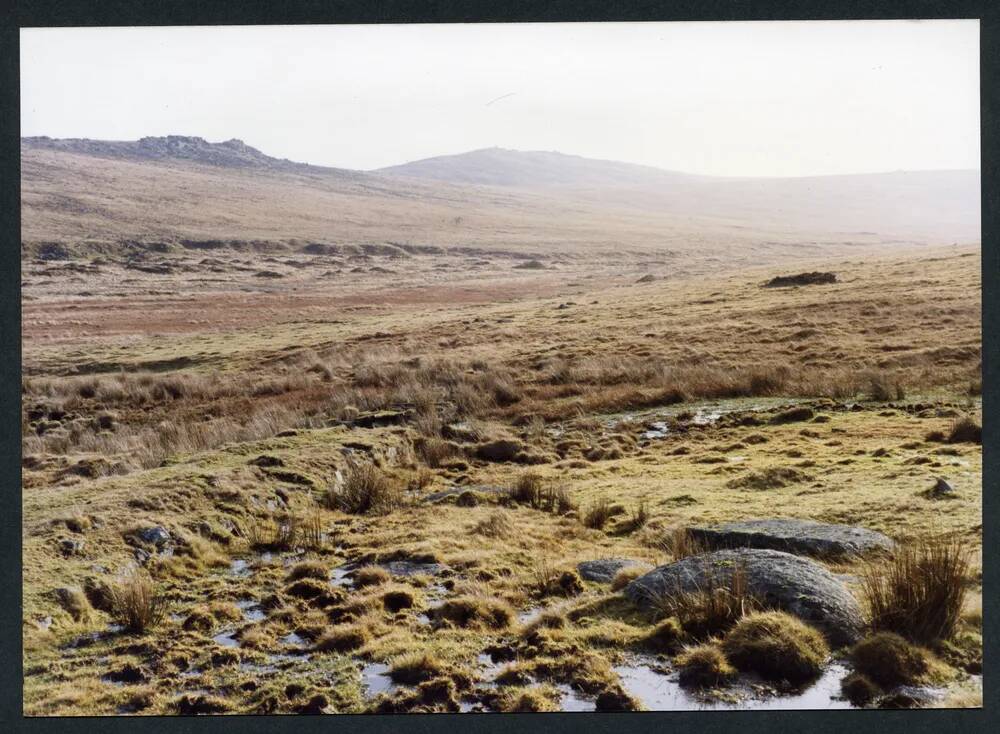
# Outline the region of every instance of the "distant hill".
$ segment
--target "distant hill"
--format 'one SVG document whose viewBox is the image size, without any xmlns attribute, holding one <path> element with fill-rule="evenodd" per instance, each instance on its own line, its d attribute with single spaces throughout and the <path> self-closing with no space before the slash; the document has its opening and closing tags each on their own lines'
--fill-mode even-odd
<svg viewBox="0 0 1000 734">
<path fill-rule="evenodd" d="M 130 141 L 24 138 L 21 144 L 22 241 L 26 244 L 63 243 L 73 251 L 106 251 L 122 242 L 232 241 L 311 244 L 392 243 L 423 247 L 456 247 L 544 255 L 591 253 L 648 253 L 685 267 L 695 263 L 764 263 L 869 248 L 979 241 L 979 171 L 939 171 L 774 179 L 713 178 L 555 153 L 520 152 L 494 148 L 366 172 L 310 165 L 271 157 L 237 139 L 214 144 L 197 137 L 167 136 Z"/>
<path fill-rule="evenodd" d="M 663 170 L 653 167 L 620 162 L 594 159 L 554 152 L 529 151 L 525 152 L 494 147 L 453 155 L 435 157 L 379 169 L 374 172 L 392 175 L 435 180 L 449 183 L 523 187 L 546 186 L 663 186 L 702 180 L 706 177 Z"/>
<path fill-rule="evenodd" d="M 327 168 L 271 157 L 237 139 L 232 139 L 218 143 L 211 143 L 198 136 L 169 135 L 160 137 L 144 137 L 137 141 L 105 141 L 82 138 L 56 139 L 45 136 L 22 138 L 22 149 L 51 150 L 112 158 L 144 161 L 186 161 L 214 166 L 236 168 L 253 168 L 292 172 L 355 173 L 344 169 Z"/>
</svg>

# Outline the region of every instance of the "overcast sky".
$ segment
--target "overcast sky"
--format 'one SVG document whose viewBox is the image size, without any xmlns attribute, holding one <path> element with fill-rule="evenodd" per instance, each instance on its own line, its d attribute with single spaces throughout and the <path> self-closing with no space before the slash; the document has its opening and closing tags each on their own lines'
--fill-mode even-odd
<svg viewBox="0 0 1000 734">
<path fill-rule="evenodd" d="M 979 167 L 979 29 L 973 21 L 859 21 L 837 22 L 318 26 L 26 29 L 21 31 L 21 134 L 132 140 L 148 135 L 193 134 L 215 142 L 237 137 L 271 155 L 317 164 L 366 169 L 491 146 L 528 150 L 550 150 L 713 175 L 774 176 Z"/>
</svg>

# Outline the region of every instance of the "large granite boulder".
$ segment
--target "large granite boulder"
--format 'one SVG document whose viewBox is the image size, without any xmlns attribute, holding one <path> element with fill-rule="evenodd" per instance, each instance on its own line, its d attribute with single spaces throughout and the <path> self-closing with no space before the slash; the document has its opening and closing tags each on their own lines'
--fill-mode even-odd
<svg viewBox="0 0 1000 734">
<path fill-rule="evenodd" d="M 797 519 L 760 519 L 728 523 L 718 526 L 689 528 L 688 532 L 693 538 L 709 548 L 736 548 L 740 547 L 773 549 L 799 554 L 831 558 L 859 556 L 880 552 L 891 552 L 895 545 L 894 541 L 882 533 L 864 528 L 849 525 L 829 524 Z"/>
<path fill-rule="evenodd" d="M 863 620 L 859 605 L 846 586 L 820 565 L 806 558 L 775 550 L 742 548 L 716 551 L 687 558 L 655 569 L 631 582 L 624 589 L 625 595 L 640 607 L 651 607 L 659 597 L 683 593 L 693 593 L 716 584 L 727 584 L 738 567 L 745 571 L 748 592 L 768 607 L 780 609 L 798 617 L 822 630 L 834 646 L 842 646 L 855 642 L 861 635 Z"/>
<path fill-rule="evenodd" d="M 581 562 L 577 566 L 577 570 L 581 578 L 585 580 L 600 583 L 610 583 L 621 569 L 632 566 L 637 565 L 637 561 L 631 559 L 617 558 L 606 558 Z"/>
</svg>

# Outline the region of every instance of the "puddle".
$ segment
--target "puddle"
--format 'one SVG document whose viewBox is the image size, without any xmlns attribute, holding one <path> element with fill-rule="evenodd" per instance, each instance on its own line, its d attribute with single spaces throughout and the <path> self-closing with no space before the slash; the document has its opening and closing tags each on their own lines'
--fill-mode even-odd
<svg viewBox="0 0 1000 734">
<path fill-rule="evenodd" d="M 645 440 L 652 440 L 664 438 L 668 435 L 669 431 L 667 423 L 663 421 L 655 421 L 647 425 L 647 430 L 642 433 L 640 437 Z"/>
<path fill-rule="evenodd" d="M 72 639 L 65 647 L 73 648 L 87 647 L 110 637 L 122 631 L 124 627 L 118 624 L 111 624 L 104 630 L 99 630 L 86 633 Z"/>
<path fill-rule="evenodd" d="M 535 606 L 518 612 L 518 621 L 522 624 L 527 624 L 533 621 L 541 615 L 545 609 L 543 606 Z"/>
<path fill-rule="evenodd" d="M 773 410 L 780 407 L 786 407 L 803 402 L 785 397 L 771 398 L 760 397 L 752 399 L 740 398 L 708 402 L 695 405 L 682 403 L 660 408 L 603 415 L 603 419 L 607 428 L 616 429 L 621 423 L 640 422 L 645 425 L 645 429 L 640 435 L 640 439 L 651 440 L 662 439 L 670 434 L 669 420 L 681 414 L 691 414 L 691 423 L 698 425 L 711 425 L 727 414 L 737 412 L 760 412 Z"/>
<path fill-rule="evenodd" d="M 391 575 L 404 577 L 418 575 L 436 576 L 444 570 L 444 566 L 437 563 L 419 563 L 407 561 L 392 561 L 379 564 L 382 568 L 388 571 Z"/>
<path fill-rule="evenodd" d="M 286 646 L 296 646 L 301 647 L 307 645 L 307 641 L 295 632 L 292 632 L 287 635 L 279 639 L 280 643 Z"/>
<path fill-rule="evenodd" d="M 357 567 L 353 564 L 345 564 L 331 569 L 329 577 L 332 585 L 344 587 L 352 585 L 350 575 Z"/>
<path fill-rule="evenodd" d="M 266 614 L 262 607 L 254 600 L 242 600 L 235 603 L 241 610 L 245 620 L 251 622 L 256 622 L 265 619 Z"/>
<path fill-rule="evenodd" d="M 671 711 L 726 710 L 784 710 L 801 709 L 816 710 L 853 708 L 849 702 L 840 698 L 840 682 L 849 671 L 842 663 L 830 664 L 819 679 L 805 690 L 791 694 L 763 694 L 749 683 L 738 683 L 724 690 L 737 695 L 739 700 L 718 700 L 701 697 L 682 688 L 677 681 L 676 674 L 670 675 L 656 672 L 641 664 L 616 665 L 614 669 L 621 679 L 623 687 L 649 710 Z"/>
<path fill-rule="evenodd" d="M 216 643 L 226 647 L 239 647 L 239 641 L 235 638 L 236 632 L 235 630 L 229 630 L 231 631 L 222 632 L 216 635 L 212 638 Z"/>
<path fill-rule="evenodd" d="M 596 710 L 596 705 L 594 701 L 585 699 L 576 691 L 566 684 L 560 684 L 556 687 L 562 695 L 560 703 L 561 710 L 565 712 L 592 712 Z"/>
<path fill-rule="evenodd" d="M 363 665 L 361 672 L 361 680 L 366 696 L 370 698 L 382 693 L 390 694 L 396 691 L 398 687 L 391 679 L 388 674 L 389 666 L 383 663 L 367 663 Z"/>
</svg>

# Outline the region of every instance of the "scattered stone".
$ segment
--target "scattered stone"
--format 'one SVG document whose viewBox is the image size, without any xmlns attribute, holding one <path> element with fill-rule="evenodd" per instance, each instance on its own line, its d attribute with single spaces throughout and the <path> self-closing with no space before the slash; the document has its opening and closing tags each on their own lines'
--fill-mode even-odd
<svg viewBox="0 0 1000 734">
<path fill-rule="evenodd" d="M 638 284 L 649 283 L 654 281 L 657 279 L 651 274 L 646 274 L 640 278 L 635 282 Z"/>
<path fill-rule="evenodd" d="M 692 527 L 687 532 L 696 540 L 711 548 L 761 548 L 822 557 L 839 557 L 860 556 L 875 552 L 891 552 L 895 545 L 894 541 L 879 532 L 855 526 L 819 523 L 807 520 L 789 519 L 763 519 L 734 522 L 712 527 Z"/>
<path fill-rule="evenodd" d="M 956 491 L 949 482 L 942 478 L 938 477 L 932 487 L 920 493 L 920 495 L 929 499 L 951 499 L 956 497 Z"/>
<path fill-rule="evenodd" d="M 600 583 L 610 583 L 621 569 L 639 564 L 636 560 L 621 558 L 607 558 L 581 562 L 577 566 L 577 570 L 580 576 L 585 580 Z"/>
<path fill-rule="evenodd" d="M 741 548 L 729 550 L 721 550 L 687 558 L 655 569 L 633 581 L 624 590 L 625 595 L 640 607 L 650 607 L 663 595 L 697 592 L 714 582 L 727 583 L 736 569 L 741 567 L 745 573 L 749 592 L 768 606 L 783 610 L 814 625 L 824 632 L 834 646 L 850 644 L 860 638 L 864 623 L 860 607 L 848 589 L 827 570 L 815 562 L 789 553 L 766 549 Z"/>
<path fill-rule="evenodd" d="M 463 486 L 461 487 L 452 487 L 426 495 L 423 499 L 423 502 L 434 503 L 453 498 L 456 498 L 466 492 L 475 492 L 483 495 L 492 496 L 500 496 L 506 491 L 500 487 L 478 486 Z"/>
<path fill-rule="evenodd" d="M 59 548 L 61 553 L 67 557 L 74 555 L 82 555 L 85 545 L 85 541 L 81 539 L 64 538 L 59 541 Z"/>
<path fill-rule="evenodd" d="M 412 412 L 407 410 L 382 410 L 362 413 L 346 423 L 355 427 L 364 428 L 375 428 L 402 424 L 409 420 L 412 416 Z"/>
<path fill-rule="evenodd" d="M 163 526 L 153 526 L 140 529 L 136 534 L 139 539 L 144 543 L 160 548 L 167 544 L 172 539 L 170 534 Z"/>
</svg>

